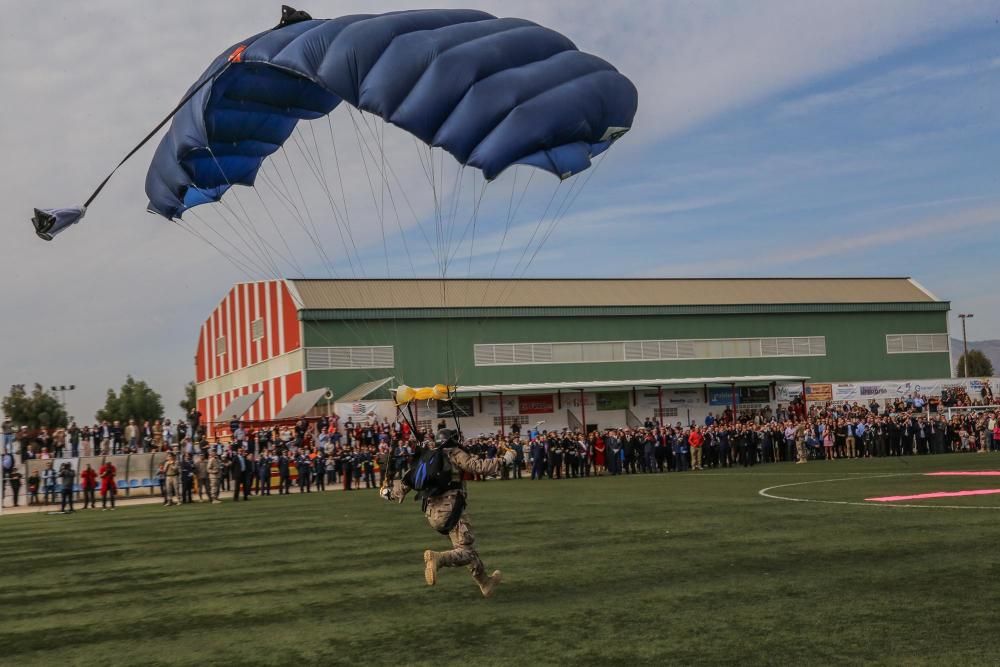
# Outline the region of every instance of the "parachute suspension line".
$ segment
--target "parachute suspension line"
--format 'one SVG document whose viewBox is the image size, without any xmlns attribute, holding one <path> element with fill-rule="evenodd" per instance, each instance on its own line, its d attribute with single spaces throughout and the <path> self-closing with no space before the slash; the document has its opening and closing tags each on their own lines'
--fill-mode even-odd
<svg viewBox="0 0 1000 667">
<path fill-rule="evenodd" d="M 374 186 L 368 164 L 368 160 L 365 156 L 366 149 L 370 149 L 366 138 L 362 138 L 359 125 L 354 117 L 352 109 L 348 106 L 348 110 L 351 118 L 357 144 L 363 167 L 368 184 L 374 210 L 376 215 L 379 219 L 379 223 L 382 235 L 384 248 L 387 248 L 384 230 L 384 223 L 381 216 Z M 395 298 L 394 291 L 390 288 L 389 293 L 391 303 L 395 311 Z M 369 156 L 374 166 L 377 161 L 376 156 L 369 151 Z M 388 253 L 386 249 L 386 263 L 388 267 Z M 395 315 L 393 321 L 394 330 L 396 327 Z M 359 111 L 363 121 L 364 120 L 363 113 Z M 393 338 L 395 342 L 399 338 Z"/>
<path fill-rule="evenodd" d="M 382 235 L 385 257 L 387 277 L 391 277 L 391 271 L 389 257 L 388 247 L 386 239 L 384 223 L 385 207 L 385 161 L 384 138 L 384 124 L 381 124 L 380 131 L 379 147 L 381 160 L 380 167 L 381 182 L 380 187 L 379 218 Z"/>
<path fill-rule="evenodd" d="M 456 258 L 468 234 L 470 227 L 475 228 L 475 224 L 481 204 L 487 189 L 489 182 L 484 179 L 483 185 L 479 192 L 478 196 L 473 203 L 473 209 L 468 220 L 465 225 L 461 238 L 455 248 L 454 253 L 447 258 L 448 266 L 450 266 L 451 262 Z M 472 196 L 475 197 L 475 185 Z"/>
<path fill-rule="evenodd" d="M 299 137 L 293 132 L 292 137 L 294 145 L 299 149 L 305 163 L 325 194 L 345 252 L 349 267 L 354 277 L 358 277 L 358 271 L 355 266 L 348 248 L 341 220 L 339 209 L 336 205 L 326 179 L 325 170 L 322 165 L 321 152 L 317 144 L 317 152 L 321 156 L 317 158 L 308 151 L 304 141 L 300 141 Z M 348 228 L 347 233 L 360 266 L 361 259 L 353 238 Z M 319 230 L 313 226 L 317 239 L 319 239 Z M 324 250 L 323 256 L 329 259 Z"/>
<path fill-rule="evenodd" d="M 355 136 L 364 171 L 368 184 L 374 210 L 378 219 L 386 255 L 386 264 L 388 269 L 388 254 L 384 229 L 384 224 L 379 207 L 378 199 L 375 193 L 375 188 L 368 165 L 368 161 L 365 156 L 365 147 L 361 144 L 368 141 L 362 139 L 360 128 L 355 120 L 352 113 L 352 120 L 355 132 Z M 372 158 L 373 163 L 376 162 L 374 154 Z"/>
<path fill-rule="evenodd" d="M 596 160 L 594 165 L 588 172 L 586 177 L 583 181 L 580 188 L 575 192 L 570 200 L 560 212 L 555 222 L 555 226 L 559 225 L 567 214 L 573 207 L 580 194 L 586 190 L 590 180 L 594 177 L 601 166 L 606 156 L 605 152 Z M 544 238 L 542 244 L 544 245 L 555 230 L 554 227 L 552 231 Z"/>
<path fill-rule="evenodd" d="M 490 280 L 494 277 L 498 263 L 511 227 L 516 218 L 521 206 L 524 201 L 526 194 L 536 172 L 536 169 L 530 169 L 529 177 L 522 189 L 520 196 L 512 212 L 509 207 L 503 235 L 490 272 Z M 517 173 L 515 170 L 515 178 L 514 186 L 516 186 L 516 181 Z M 511 202 L 513 202 L 513 195 L 514 189 L 512 186 L 512 193 Z"/>
<path fill-rule="evenodd" d="M 411 135 L 418 159 L 426 179 L 430 182 L 430 177 L 427 164 L 419 143 L 415 136 Z"/>
<path fill-rule="evenodd" d="M 313 238 L 296 204 L 288 192 L 282 176 L 276 166 L 267 161 L 264 166 L 270 165 L 285 190 L 283 191 L 267 173 L 263 167 L 258 173 L 263 183 L 269 187 L 279 202 L 296 222 L 312 243 L 313 248 L 330 277 L 337 275 L 334 268 L 324 262 L 320 249 L 318 239 Z"/>
<path fill-rule="evenodd" d="M 385 163 L 389 173 L 393 178 L 398 186 L 397 190 L 401 195 L 423 238 L 428 248 L 432 255 L 434 254 L 434 249 L 429 237 L 422 224 L 420 218 L 416 213 L 414 208 L 399 177 L 396 173 L 391 161 Z M 347 108 L 350 112 L 350 107 Z"/>
<path fill-rule="evenodd" d="M 249 249 L 261 259 L 264 266 L 268 267 L 269 270 L 277 272 L 277 268 L 272 258 L 268 256 L 266 251 L 260 242 L 259 235 L 255 236 L 248 226 L 250 222 L 245 222 L 229 207 L 228 203 L 224 201 L 220 198 L 218 201 L 233 217 L 243 230 L 247 233 L 257 246 L 257 250 L 254 250 L 247 238 L 242 237 L 242 239 Z M 216 167 L 225 180 L 229 189 L 233 194 L 242 210 L 247 221 L 249 220 L 249 216 L 238 197 L 238 193 L 229 179 L 218 160 L 209 147 L 208 151 L 211 156 Z M 234 233 L 239 236 L 234 227 L 230 226 Z M 217 209 L 222 218 L 221 213 L 221 209 Z"/>
<path fill-rule="evenodd" d="M 345 189 L 333 125 L 332 114 L 327 114 L 326 118 L 335 162 L 335 166 L 343 205 L 343 211 L 344 223 L 356 255 L 360 258 L 360 254 L 354 241 L 353 233 L 351 231 L 353 227 L 350 216 L 349 204 Z"/>
<path fill-rule="evenodd" d="M 291 268 L 296 271 L 300 277 L 306 277 L 304 272 L 289 244 L 285 235 L 281 230 L 281 226 L 277 222 L 269 207 L 261 194 L 259 189 L 255 187 L 251 188 L 258 198 L 275 231 L 281 240 L 289 256 L 290 260 L 294 260 L 294 264 L 291 264 Z"/>
<path fill-rule="evenodd" d="M 316 152 L 316 156 L 313 159 L 313 168 L 314 174 L 324 190 L 340 234 L 342 244 L 346 247 L 344 236 L 345 231 L 360 267 L 363 263 L 351 228 L 346 219 L 342 214 L 333 195 L 322 156 L 323 152 L 320 148 L 312 123 L 308 123 Z M 347 255 L 350 264 L 350 254 L 348 250 Z M 343 198 L 344 205 L 346 208 L 346 198 Z M 306 153 L 300 145 L 299 149 Z"/>
<path fill-rule="evenodd" d="M 255 276 L 240 263 L 214 243 L 199 232 L 195 230 L 185 221 L 180 218 L 176 218 L 172 220 L 177 226 L 177 227 L 205 243 L 213 248 L 251 281 L 255 280 Z"/>
<path fill-rule="evenodd" d="M 304 208 L 306 212 L 306 218 L 309 222 L 314 234 L 317 251 L 329 268 L 335 272 L 334 265 L 332 261 L 327 254 L 324 246 L 320 238 L 317 228 L 307 201 L 302 192 L 301 185 L 296 177 L 286 150 L 282 144 L 280 149 L 290 173 L 290 177 L 295 186 Z"/>
<path fill-rule="evenodd" d="M 479 201 L 476 202 L 473 213 L 472 232 L 470 243 L 469 260 L 467 275 L 470 279 L 472 275 L 472 265 L 474 254 L 474 249 L 476 234 L 479 207 L 482 201 L 482 197 L 485 193 L 488 182 L 484 179 L 484 183 Z M 476 175 L 473 172 L 473 177 Z M 476 185 L 473 182 L 473 187 Z"/>
<path fill-rule="evenodd" d="M 383 156 L 379 162 L 381 166 L 380 173 L 383 187 L 389 196 L 397 226 L 407 259 L 414 277 L 416 277 L 416 272 L 407 238 L 404 232 L 392 186 L 388 179 L 387 172 L 395 176 L 391 161 L 386 162 Z M 396 178 L 402 194 L 421 233 L 430 248 L 430 243 L 412 207 L 398 178 Z M 366 130 L 375 137 L 375 133 L 364 114 L 359 112 Z M 366 134 L 364 145 L 374 160 Z M 384 133 L 385 123 L 380 126 L 383 132 L 381 144 L 384 148 Z"/>
<path fill-rule="evenodd" d="M 526 257 L 528 250 L 535 238 L 541 226 L 545 220 L 563 182 L 564 181 L 560 181 L 554 189 L 550 198 L 532 233 L 511 273 L 512 277 L 515 275 Z M 505 301 L 506 297 L 502 297 L 501 302 Z M 510 291 L 509 287 L 504 291 Z"/>
<path fill-rule="evenodd" d="M 485 307 L 488 294 L 493 284 L 499 260 L 514 220 L 516 219 L 529 187 L 537 170 L 533 169 L 529 169 L 529 176 L 522 189 L 520 196 L 517 200 L 517 203 L 511 211 L 511 204 L 513 204 L 519 170 L 519 166 L 515 166 L 514 178 L 503 235 L 495 256 L 483 293 L 481 305 Z"/>
<path fill-rule="evenodd" d="M 448 263 L 445 249 L 444 231 L 442 217 L 442 204 L 443 190 L 439 195 L 438 188 L 438 169 L 435 163 L 434 151 L 433 146 L 428 145 L 428 155 L 431 177 L 431 186 L 434 208 L 433 212 L 435 224 L 437 245 L 437 253 L 439 272 L 442 281 L 447 277 Z M 441 163 L 443 171 L 443 159 Z"/>
<path fill-rule="evenodd" d="M 260 255 L 276 277 L 281 277 L 281 270 L 274 258 L 274 254 L 289 265 L 293 265 L 293 261 L 278 250 L 263 236 L 257 228 L 253 217 L 249 213 L 239 197 L 236 189 L 231 187 L 234 197 L 243 213 L 243 218 L 223 199 L 219 199 L 215 208 L 222 218 L 222 209 L 227 210 L 232 217 L 250 236 L 259 250 Z"/>
<path fill-rule="evenodd" d="M 445 244 L 446 254 L 450 252 L 451 244 L 453 240 L 456 226 L 455 224 L 458 206 L 460 205 L 460 194 L 462 189 L 464 173 L 465 169 L 464 165 L 457 164 L 455 170 L 455 178 L 452 182 L 451 188 L 447 197 L 447 206 L 442 208 L 443 220 L 444 227 L 447 231 L 445 238 Z M 444 187 L 444 175 L 442 170 L 442 177 L 441 186 Z M 442 149 L 442 162 L 445 153 Z"/>
<path fill-rule="evenodd" d="M 241 240 L 246 249 L 246 253 L 232 240 L 227 241 L 260 275 L 268 275 L 272 272 L 267 266 L 267 262 L 260 257 L 259 251 L 255 250 L 245 235 L 241 234 L 230 220 L 223 213 L 224 209 L 220 206 L 207 209 L 212 211 L 228 228 L 233 238 Z M 194 217 L 204 226 L 215 233 L 224 243 L 227 239 L 211 224 L 199 216 L 197 211 L 189 209 Z"/>
<path fill-rule="evenodd" d="M 229 204 L 220 200 L 215 209 L 221 218 L 226 219 L 224 211 L 228 213 L 239 227 L 245 232 L 246 236 L 242 237 L 247 246 L 259 257 L 262 263 L 270 274 L 276 276 L 280 275 L 280 271 L 273 259 L 268 253 L 261 243 L 260 239 L 251 231 L 249 223 L 242 219 L 239 214 L 235 212 Z M 232 225 L 233 233 L 239 234 Z"/>
<path fill-rule="evenodd" d="M 384 223 L 386 183 L 385 160 L 385 139 L 384 135 L 385 123 L 380 126 L 379 140 L 381 188 L 380 193 L 380 204 L 379 217 L 385 256 L 387 278 L 391 278 L 391 274 L 388 245 L 386 239 Z M 394 348 L 399 339 L 398 318 L 395 311 L 395 290 L 391 288 L 390 293 L 394 313 L 392 319 Z M 405 248 L 407 243 L 404 235 L 400 235 Z M 362 117 L 367 127 L 367 122 L 362 113 Z M 393 371 L 398 374 L 398 369 L 394 367 Z M 407 255 L 409 258 L 409 250 L 407 249 Z"/>
<path fill-rule="evenodd" d="M 547 242 L 581 193 L 585 190 L 589 182 L 603 163 L 605 154 L 602 154 L 598 159 L 578 188 L 567 203 L 564 197 L 564 202 L 560 209 L 558 210 L 545 234 L 521 273 L 521 277 L 523 277 L 539 252 Z"/>
</svg>

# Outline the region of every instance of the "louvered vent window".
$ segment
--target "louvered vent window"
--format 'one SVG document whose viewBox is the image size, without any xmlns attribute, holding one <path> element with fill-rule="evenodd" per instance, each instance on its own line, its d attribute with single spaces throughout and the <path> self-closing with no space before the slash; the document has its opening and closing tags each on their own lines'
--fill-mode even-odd
<svg viewBox="0 0 1000 667">
<path fill-rule="evenodd" d="M 772 357 L 826 356 L 825 336 L 807 337 L 656 340 L 478 344 L 474 346 L 474 361 L 476 366 L 517 365 L 543 364 L 689 360 L 696 359 L 732 359 Z"/>
<path fill-rule="evenodd" d="M 394 348 L 390 346 L 355 346 L 353 347 L 312 347 L 306 349 L 306 369 L 311 370 L 330 370 L 380 368 L 394 368 Z"/>
<path fill-rule="evenodd" d="M 886 336 L 886 350 L 888 354 L 921 353 L 935 353 L 950 352 L 947 332 L 939 334 L 895 334 Z"/>
</svg>

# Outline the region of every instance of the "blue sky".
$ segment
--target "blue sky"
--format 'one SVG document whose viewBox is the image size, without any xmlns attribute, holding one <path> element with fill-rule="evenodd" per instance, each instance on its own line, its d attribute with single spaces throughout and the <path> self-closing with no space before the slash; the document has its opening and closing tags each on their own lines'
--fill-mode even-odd
<svg viewBox="0 0 1000 667">
<path fill-rule="evenodd" d="M 568 34 L 580 47 L 606 58 L 637 83 L 641 102 L 634 128 L 608 153 L 538 254 L 529 246 L 527 276 L 724 276 L 909 275 L 952 305 L 955 312 L 975 312 L 970 339 L 1000 338 L 1000 299 L 995 288 L 1000 241 L 1000 113 L 1000 11 L 995 2 L 896 0 L 710 2 L 489 1 L 462 4 L 537 21 Z M 51 1 L 0 27 L 0 86 L 6 91 L 0 133 L 5 240 L 0 260 L 4 312 L 20 326 L 8 327 L 0 351 L 0 383 L 78 384 L 69 409 L 88 417 L 128 372 L 148 380 L 162 392 L 171 415 L 191 367 L 198 326 L 230 284 L 245 277 L 211 248 L 146 212 L 142 184 L 152 145 L 117 175 L 83 223 L 47 245 L 32 236 L 28 220 L 32 207 L 77 204 L 131 145 L 162 117 L 217 52 L 276 21 L 277 5 L 262 1 L 175 2 L 145 5 L 105 0 L 85 3 Z M 513 171 L 489 186 L 476 224 L 475 245 L 457 243 L 451 275 L 489 275 L 506 226 Z M 345 177 L 367 275 L 384 275 L 386 255 L 374 205 L 383 191 L 372 192 L 358 163 L 359 147 Z M 387 205 L 384 223 L 392 276 L 433 275 L 434 264 L 417 223 L 405 211 L 397 224 Z M 505 239 L 496 275 L 511 276 L 554 185 L 537 175 Z M 385 144 L 425 231 L 434 232 L 427 188 L 411 143 L 389 129 Z M 316 16 L 409 8 L 412 2 L 314 2 L 306 8 Z M 286 219 L 300 273 L 322 276 L 328 269 Z M 320 225 L 323 242 L 341 275 L 351 275 L 335 225 Z M 455 216 L 456 240 L 472 202 L 469 179 Z M 204 210 L 191 224 L 222 225 L 221 213 Z M 321 198 L 305 175 L 301 180 L 307 196 Z M 37 34 L 56 36 L 39 50 Z M 259 218 L 250 194 L 240 200 Z M 321 224 L 329 216 L 319 204 L 314 211 Z M 17 10 L 13 0 L 0 0 L 0 9 Z M 529 172 L 519 169 L 519 188 Z"/>
</svg>

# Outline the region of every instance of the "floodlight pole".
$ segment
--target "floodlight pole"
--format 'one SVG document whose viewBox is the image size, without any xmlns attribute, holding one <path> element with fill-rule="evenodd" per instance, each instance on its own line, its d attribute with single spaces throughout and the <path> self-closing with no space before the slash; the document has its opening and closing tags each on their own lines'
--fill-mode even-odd
<svg viewBox="0 0 1000 667">
<path fill-rule="evenodd" d="M 974 314 L 968 313 L 958 315 L 962 322 L 963 344 L 963 367 L 962 374 L 964 378 L 968 378 L 968 351 L 966 327 L 966 320 L 974 317 Z"/>
<path fill-rule="evenodd" d="M 66 393 L 69 391 L 75 390 L 75 385 L 61 385 L 59 386 L 51 386 L 50 389 L 53 393 L 58 393 L 60 396 L 60 404 L 66 413 L 68 419 L 69 417 L 66 399 Z"/>
<path fill-rule="evenodd" d="M 657 396 L 658 400 L 658 413 L 659 411 L 657 422 L 661 429 L 664 425 L 663 398 L 663 389 L 661 385 L 657 387 L 658 392 Z"/>
<path fill-rule="evenodd" d="M 737 388 L 735 383 L 731 383 L 731 392 L 732 414 L 732 424 L 735 426 L 737 422 L 737 411 L 738 407 L 737 398 Z"/>
</svg>

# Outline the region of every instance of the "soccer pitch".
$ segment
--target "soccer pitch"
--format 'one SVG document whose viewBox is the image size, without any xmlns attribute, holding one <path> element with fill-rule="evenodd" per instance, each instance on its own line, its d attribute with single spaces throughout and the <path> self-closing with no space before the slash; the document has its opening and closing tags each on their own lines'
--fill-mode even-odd
<svg viewBox="0 0 1000 667">
<path fill-rule="evenodd" d="M 7 665 L 101 664 L 199 665 L 470 664 L 821 664 L 970 665 L 1000 663 L 996 627 L 1000 494 L 904 501 L 920 507 L 864 506 L 866 497 L 1000 488 L 1000 476 L 930 477 L 928 471 L 1000 469 L 1000 457 L 972 454 L 824 463 L 767 465 L 749 469 L 575 480 L 470 483 L 470 513 L 487 569 L 502 568 L 505 580 L 494 599 L 484 600 L 466 570 L 443 570 L 434 589 L 424 585 L 422 551 L 447 547 L 447 540 L 428 528 L 417 503 L 385 504 L 371 490 L 261 498 L 240 504 L 120 507 L 117 511 L 4 517 L 0 524 L 0 663 Z"/>
</svg>

